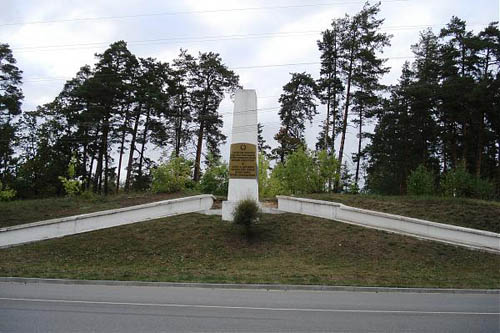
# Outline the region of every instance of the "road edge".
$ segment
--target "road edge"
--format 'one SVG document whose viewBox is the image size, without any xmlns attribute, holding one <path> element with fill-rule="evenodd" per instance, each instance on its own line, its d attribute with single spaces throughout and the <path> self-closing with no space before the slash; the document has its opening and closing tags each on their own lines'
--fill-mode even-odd
<svg viewBox="0 0 500 333">
<path fill-rule="evenodd" d="M 0 282 L 5 282 L 27 284 L 34 284 L 39 283 L 50 284 L 73 285 L 92 285 L 115 286 L 163 287 L 180 287 L 197 288 L 220 289 L 236 289 L 290 291 L 338 291 L 361 292 L 373 292 L 377 293 L 382 292 L 389 293 L 393 292 L 406 293 L 432 293 L 455 294 L 500 294 L 500 289 L 466 289 L 444 288 L 384 287 L 352 286 L 305 285 L 271 284 L 255 284 L 213 283 L 174 282 L 125 281 L 103 280 L 52 279 L 42 278 L 0 277 Z"/>
</svg>

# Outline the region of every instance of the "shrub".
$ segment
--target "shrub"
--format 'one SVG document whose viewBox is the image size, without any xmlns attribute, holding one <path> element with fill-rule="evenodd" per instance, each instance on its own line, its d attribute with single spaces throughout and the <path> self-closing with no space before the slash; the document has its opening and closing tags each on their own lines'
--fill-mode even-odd
<svg viewBox="0 0 500 333">
<path fill-rule="evenodd" d="M 216 158 L 209 154 L 208 159 L 208 167 L 202 177 L 200 181 L 200 191 L 204 193 L 208 193 L 216 195 L 227 196 L 228 191 L 229 177 L 229 171 L 227 163 L 222 163 L 219 158 Z"/>
<path fill-rule="evenodd" d="M 491 200 L 495 199 L 495 186 L 491 183 L 486 180 L 479 178 L 475 178 L 473 182 L 473 196 L 476 198 L 486 200 Z"/>
<path fill-rule="evenodd" d="M 462 165 L 453 170 L 448 171 L 442 178 L 440 183 L 441 189 L 444 195 L 451 197 L 471 197 L 472 181 L 471 175 L 468 173 Z"/>
<path fill-rule="evenodd" d="M 13 199 L 16 195 L 17 194 L 15 190 L 11 189 L 7 186 L 3 187 L 3 185 L 1 181 L 0 182 L 0 201 L 8 201 Z"/>
<path fill-rule="evenodd" d="M 250 199 L 246 199 L 239 202 L 236 206 L 233 215 L 234 219 L 233 220 L 234 223 L 243 227 L 245 231 L 246 236 L 249 237 L 252 235 L 252 227 L 258 219 L 260 215 L 260 209 L 258 203 L 254 200 Z"/>
<path fill-rule="evenodd" d="M 495 193 L 494 185 L 483 179 L 475 177 L 466 171 L 464 166 L 460 165 L 459 167 L 446 173 L 441 180 L 440 185 L 443 195 L 454 197 L 465 197 L 489 200 L 490 199 L 494 199 Z"/>
<path fill-rule="evenodd" d="M 420 164 L 416 169 L 412 171 L 407 180 L 407 184 L 408 194 L 420 196 L 421 195 L 430 195 L 434 194 L 435 190 L 434 183 L 434 176 L 431 172 L 426 169 L 424 165 Z"/>
<path fill-rule="evenodd" d="M 80 198 L 87 201 L 93 202 L 97 202 L 103 199 L 102 198 L 102 197 L 91 190 L 86 190 L 81 193 Z"/>
<path fill-rule="evenodd" d="M 68 165 L 68 174 L 69 178 L 64 177 L 60 176 L 58 177 L 62 184 L 64 189 L 68 196 L 72 197 L 79 194 L 81 191 L 81 181 L 79 180 L 75 177 L 76 173 L 75 171 L 76 167 L 77 160 L 75 156 L 73 156 L 70 161 Z"/>
<path fill-rule="evenodd" d="M 167 164 L 163 164 L 152 170 L 152 191 L 156 193 L 171 193 L 180 191 L 186 189 L 187 185 L 191 180 L 191 168 L 192 164 L 191 161 L 187 160 L 182 157 L 172 157 Z"/>
</svg>

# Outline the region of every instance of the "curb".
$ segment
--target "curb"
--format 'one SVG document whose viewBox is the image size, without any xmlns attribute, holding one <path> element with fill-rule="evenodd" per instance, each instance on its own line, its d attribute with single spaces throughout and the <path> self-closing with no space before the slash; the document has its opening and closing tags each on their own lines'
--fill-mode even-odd
<svg viewBox="0 0 500 333">
<path fill-rule="evenodd" d="M 31 278 L 10 277 L 0 277 L 0 282 L 32 284 L 42 283 L 49 284 L 74 285 L 90 285 L 113 286 L 129 286 L 152 287 L 178 287 L 197 288 L 220 289 L 234 289 L 290 291 L 338 291 L 361 292 L 373 292 L 377 293 L 381 292 L 392 293 L 396 292 L 401 293 L 432 293 L 455 294 L 495 294 L 500 295 L 500 289 L 473 289 L 433 288 L 412 288 L 390 287 L 341 286 L 313 285 L 262 284 L 241 284 L 207 283 L 160 282 L 132 281 L 95 280 L 57 279 Z"/>
</svg>

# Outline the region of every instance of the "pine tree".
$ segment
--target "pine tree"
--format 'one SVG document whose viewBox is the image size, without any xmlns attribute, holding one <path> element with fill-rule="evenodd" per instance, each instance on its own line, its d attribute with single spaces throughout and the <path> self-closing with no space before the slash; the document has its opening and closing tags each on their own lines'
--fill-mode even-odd
<svg viewBox="0 0 500 333">
<path fill-rule="evenodd" d="M 471 95 L 474 85 L 474 74 L 477 70 L 477 53 L 473 33 L 466 30 L 466 22 L 456 17 L 452 17 L 451 21 L 441 30 L 440 37 L 443 41 L 442 50 L 442 77 L 440 118 L 442 125 L 442 135 L 444 160 L 448 161 L 443 168 L 457 168 L 457 161 L 462 161 L 464 167 L 469 170 L 470 166 L 468 162 L 471 142 L 471 125 L 473 109 Z"/>
<path fill-rule="evenodd" d="M 194 169 L 194 181 L 199 181 L 200 177 L 200 165 L 203 146 L 203 142 L 206 141 L 208 151 L 215 156 L 220 156 L 219 145 L 225 141 L 226 137 L 222 134 L 221 130 L 223 123 L 221 115 L 218 114 L 217 110 L 226 92 L 234 91 L 238 86 L 238 76 L 224 65 L 219 55 L 215 53 L 210 52 L 208 53 L 200 53 L 195 63 L 191 65 L 190 85 L 192 88 L 191 97 L 191 101 L 193 109 L 193 121 L 197 127 L 197 134 L 196 153 Z"/>
<path fill-rule="evenodd" d="M 273 155 L 277 157 L 283 164 L 285 156 L 296 150 L 304 141 L 305 120 L 312 122 L 313 117 L 317 114 L 317 106 L 314 101 L 317 95 L 317 88 L 316 83 L 310 74 L 302 73 L 292 73 L 292 78 L 283 88 L 283 92 L 279 99 L 281 106 L 279 112 L 282 126 L 275 138 L 278 142 L 280 146 L 273 150 Z"/>
<path fill-rule="evenodd" d="M 380 101 L 380 93 L 384 88 L 380 83 L 381 77 L 390 70 L 383 64 L 387 61 L 378 57 L 377 53 L 382 52 L 385 47 L 390 45 L 390 36 L 379 31 L 384 20 L 375 19 L 380 9 L 378 5 L 371 6 L 365 5 L 359 16 L 359 27 L 361 34 L 359 38 L 358 66 L 354 67 L 352 83 L 357 89 L 353 94 L 353 111 L 358 117 L 353 121 L 358 127 L 358 149 L 355 160 L 356 162 L 356 169 L 354 179 L 355 184 L 358 185 L 360 167 L 362 158 L 362 141 L 364 136 L 363 127 L 369 118 L 373 118 L 379 109 Z"/>
<path fill-rule="evenodd" d="M 22 77 L 22 71 L 15 65 L 16 61 L 8 44 L 0 44 L 0 136 L 0 180 L 4 184 L 9 184 L 14 176 L 15 168 L 14 147 L 18 135 L 15 117 L 21 114 L 21 104 L 24 97 L 21 89 Z"/>
<path fill-rule="evenodd" d="M 263 128 L 264 126 L 260 123 L 258 123 L 258 135 L 257 139 L 258 143 L 258 152 L 263 154 L 264 156 L 268 158 L 269 157 L 269 153 L 267 151 L 271 149 L 271 148 L 266 142 L 262 134 L 263 132 Z"/>
<path fill-rule="evenodd" d="M 171 141 L 174 147 L 175 156 L 179 157 L 181 153 L 181 149 L 186 147 L 191 140 L 192 132 L 190 125 L 192 121 L 191 89 L 189 85 L 190 77 L 192 73 L 191 68 L 195 68 L 196 65 L 194 57 L 188 54 L 186 50 L 181 50 L 181 52 L 177 59 L 174 60 L 172 75 L 173 79 L 169 87 L 168 93 L 171 97 L 170 101 L 172 110 L 173 137 Z"/>
<path fill-rule="evenodd" d="M 123 102 L 126 97 L 131 85 L 134 64 L 137 61 L 127 48 L 125 41 L 120 41 L 110 45 L 110 47 L 102 54 L 97 55 L 98 62 L 96 65 L 95 74 L 93 79 L 97 103 L 100 114 L 101 135 L 99 145 L 96 170 L 94 180 L 94 189 L 100 193 L 103 189 L 104 194 L 108 194 L 109 188 L 109 181 L 112 171 L 110 164 L 112 158 L 110 154 L 111 148 L 113 141 L 123 133 L 123 129 L 113 127 L 114 121 L 123 124 L 128 115 L 121 113 Z M 133 149 L 130 149 L 130 153 L 133 154 Z"/>
<path fill-rule="evenodd" d="M 326 117 L 322 131 L 319 136 L 316 146 L 318 150 L 325 150 L 329 153 L 333 153 L 338 125 L 340 119 L 338 110 L 341 94 L 344 88 L 340 76 L 340 49 L 341 47 L 340 24 L 339 20 L 334 20 L 331 25 L 331 29 L 327 29 L 322 32 L 322 39 L 316 42 L 321 53 L 321 62 L 320 77 L 318 81 L 318 95 L 322 103 L 326 105 Z"/>
</svg>

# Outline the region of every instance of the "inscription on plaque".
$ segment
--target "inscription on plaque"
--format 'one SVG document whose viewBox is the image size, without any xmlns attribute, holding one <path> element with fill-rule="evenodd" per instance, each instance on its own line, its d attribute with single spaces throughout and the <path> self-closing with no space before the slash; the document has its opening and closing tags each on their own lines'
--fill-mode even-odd
<svg viewBox="0 0 500 333">
<path fill-rule="evenodd" d="M 256 145 L 247 143 L 235 143 L 231 144 L 230 151 L 229 174 L 229 178 L 236 179 L 253 179 L 257 177 L 257 164 Z"/>
</svg>

